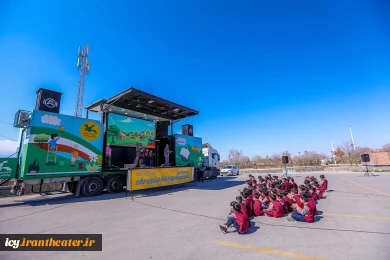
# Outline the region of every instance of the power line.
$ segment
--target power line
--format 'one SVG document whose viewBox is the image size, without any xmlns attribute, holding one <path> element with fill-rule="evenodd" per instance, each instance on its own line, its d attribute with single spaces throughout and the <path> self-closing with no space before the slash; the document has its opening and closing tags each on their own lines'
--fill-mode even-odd
<svg viewBox="0 0 390 260">
<path fill-rule="evenodd" d="M 1 120 L 0 119 L 0 123 L 12 125 L 14 124 Z"/>
<path fill-rule="evenodd" d="M 11 138 L 1 135 L 0 136 L 1 137 L 2 137 L 6 139 L 14 141 L 18 141 L 18 140 Z"/>
</svg>

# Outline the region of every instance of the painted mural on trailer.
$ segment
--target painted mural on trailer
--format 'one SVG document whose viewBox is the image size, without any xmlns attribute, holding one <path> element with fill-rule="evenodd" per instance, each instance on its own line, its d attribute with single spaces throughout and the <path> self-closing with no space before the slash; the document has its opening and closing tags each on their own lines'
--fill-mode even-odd
<svg viewBox="0 0 390 260">
<path fill-rule="evenodd" d="M 176 166 L 200 166 L 203 161 L 204 161 L 204 157 L 202 151 L 202 139 L 197 137 L 182 135 L 175 135 L 175 144 Z"/>
<path fill-rule="evenodd" d="M 101 170 L 102 162 L 102 152 L 104 129 L 102 125 L 98 121 L 58 114 L 36 110 L 34 110 L 31 117 L 30 130 L 26 133 L 23 148 L 27 155 L 22 157 L 22 173 L 29 175 L 74 172 L 96 172 Z"/>
<path fill-rule="evenodd" d="M 141 143 L 143 147 L 150 148 L 155 148 L 155 126 L 154 122 L 138 119 L 116 114 L 110 113 L 108 116 L 108 120 L 107 143 L 114 145 L 135 147 L 137 143 Z"/>
</svg>

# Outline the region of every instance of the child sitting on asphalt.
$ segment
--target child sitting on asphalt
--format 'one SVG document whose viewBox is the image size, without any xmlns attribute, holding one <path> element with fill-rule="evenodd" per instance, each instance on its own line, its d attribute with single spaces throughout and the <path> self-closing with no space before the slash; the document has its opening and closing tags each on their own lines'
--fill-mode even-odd
<svg viewBox="0 0 390 260">
<path fill-rule="evenodd" d="M 325 192 L 328 188 L 328 181 L 326 180 L 324 175 L 320 175 L 320 179 L 321 179 L 320 183 L 320 187 L 323 192 Z"/>
<path fill-rule="evenodd" d="M 292 216 L 286 219 L 289 221 L 298 221 L 311 223 L 314 222 L 314 216 L 316 211 L 314 205 L 313 207 L 312 203 L 309 203 L 309 194 L 303 192 L 300 196 L 301 203 L 303 204 L 303 207 L 293 206 L 296 210 L 290 215 Z"/>
<path fill-rule="evenodd" d="M 288 214 L 288 210 L 286 202 L 283 198 L 283 193 L 280 192 L 276 194 L 277 198 L 277 202 L 278 200 L 281 205 L 283 210 L 284 215 L 285 214 Z"/>
<path fill-rule="evenodd" d="M 245 201 L 244 203 L 242 196 L 237 196 L 236 198 L 236 202 L 240 204 L 242 212 L 248 215 L 247 213 Z"/>
<path fill-rule="evenodd" d="M 269 195 L 268 191 L 264 189 L 264 190 L 261 191 L 262 204 L 262 208 L 265 209 L 267 208 L 270 202 Z"/>
<path fill-rule="evenodd" d="M 291 191 L 291 187 L 289 183 L 286 178 L 282 178 L 282 183 L 281 188 L 282 190 Z"/>
<path fill-rule="evenodd" d="M 262 201 L 261 203 L 260 199 L 260 195 L 261 194 L 258 193 L 254 194 L 253 211 L 253 215 L 255 216 L 259 216 L 263 215 Z"/>
<path fill-rule="evenodd" d="M 292 187 L 290 188 L 293 188 L 298 189 L 298 185 L 295 183 L 293 178 L 289 178 L 291 179 L 289 180 Z"/>
<path fill-rule="evenodd" d="M 244 191 L 242 196 L 243 196 L 246 207 L 246 210 L 249 218 L 252 217 L 253 207 L 253 203 L 250 197 L 249 196 L 251 195 L 252 191 L 250 190 L 246 190 L 245 193 Z"/>
<path fill-rule="evenodd" d="M 248 232 L 249 226 L 249 220 L 246 214 L 245 214 L 241 211 L 241 207 L 238 203 L 234 202 L 233 207 L 235 213 L 235 217 L 231 217 L 224 225 L 225 226 L 220 225 L 220 228 L 222 232 L 226 234 L 229 227 L 233 225 L 239 234 L 244 234 Z"/>
<path fill-rule="evenodd" d="M 231 217 L 235 217 L 234 208 L 233 208 L 235 201 L 232 201 L 230 204 L 230 209 L 226 219 L 226 223 Z"/>
<path fill-rule="evenodd" d="M 299 194 L 297 189 L 295 188 L 293 188 L 291 192 L 292 200 L 293 203 L 292 206 L 294 210 L 294 205 L 295 203 L 298 207 L 302 208 L 303 207 L 303 203 L 302 205 L 300 198 L 300 194 Z"/>
<path fill-rule="evenodd" d="M 318 182 L 314 182 L 313 185 L 316 190 L 315 192 L 316 192 L 318 200 L 321 199 L 322 199 L 323 195 L 323 191 L 319 188 L 319 186 Z"/>
<path fill-rule="evenodd" d="M 289 196 L 289 192 L 287 191 L 283 191 L 283 196 L 284 194 L 283 198 L 285 202 L 285 207 L 287 208 L 287 212 L 293 212 L 293 210 L 291 206 L 292 206 L 292 201 L 290 197 Z"/>
<path fill-rule="evenodd" d="M 271 202 L 266 210 L 264 210 L 264 212 L 267 216 L 277 218 L 283 217 L 284 215 L 283 209 L 280 203 L 278 202 L 275 194 L 272 194 L 268 197 L 270 197 Z"/>
</svg>

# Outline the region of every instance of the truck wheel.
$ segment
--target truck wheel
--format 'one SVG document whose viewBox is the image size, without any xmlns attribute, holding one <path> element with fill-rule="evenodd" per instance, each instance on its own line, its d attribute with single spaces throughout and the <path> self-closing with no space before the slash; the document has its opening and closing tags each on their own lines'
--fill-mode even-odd
<svg viewBox="0 0 390 260">
<path fill-rule="evenodd" d="M 98 177 L 91 177 L 85 182 L 81 189 L 82 194 L 87 197 L 90 197 L 99 195 L 103 190 L 103 184 L 102 180 Z"/>
<path fill-rule="evenodd" d="M 77 184 L 78 186 L 78 181 L 74 181 L 73 186 L 73 190 L 72 187 L 72 182 L 67 182 L 67 186 L 69 191 L 74 194 L 75 192 L 76 194 Z"/>
<path fill-rule="evenodd" d="M 122 192 L 124 184 L 122 176 L 113 176 L 108 179 L 106 183 L 106 188 L 109 193 L 115 193 Z"/>
</svg>

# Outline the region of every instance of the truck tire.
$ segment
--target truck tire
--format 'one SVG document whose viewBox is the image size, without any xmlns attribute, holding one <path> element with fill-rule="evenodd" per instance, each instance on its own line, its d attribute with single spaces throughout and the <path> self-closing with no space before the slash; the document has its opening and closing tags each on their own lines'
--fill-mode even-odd
<svg viewBox="0 0 390 260">
<path fill-rule="evenodd" d="M 83 185 L 81 189 L 81 192 L 84 196 L 89 197 L 96 196 L 100 194 L 103 190 L 103 181 L 98 177 L 90 177 Z"/>
<path fill-rule="evenodd" d="M 106 188 L 109 193 L 115 193 L 122 192 L 123 190 L 124 183 L 123 178 L 122 176 L 112 176 L 111 178 L 110 176 L 106 183 Z"/>
<path fill-rule="evenodd" d="M 73 186 L 73 190 L 72 187 L 72 182 L 67 182 L 67 186 L 69 191 L 74 194 L 75 192 L 76 194 L 77 184 L 78 186 L 78 181 L 74 181 Z"/>
</svg>

